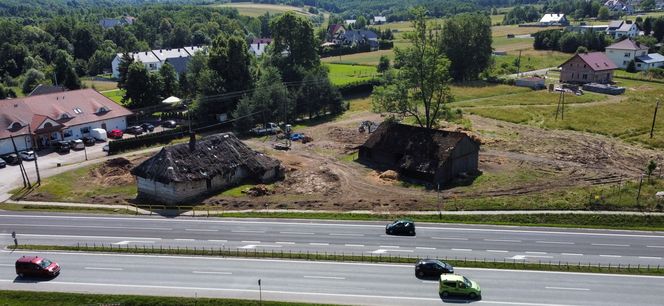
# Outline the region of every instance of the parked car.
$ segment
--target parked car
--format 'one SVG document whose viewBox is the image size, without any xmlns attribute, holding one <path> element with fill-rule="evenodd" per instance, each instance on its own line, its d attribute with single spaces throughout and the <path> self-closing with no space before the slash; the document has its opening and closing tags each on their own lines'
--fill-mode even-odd
<svg viewBox="0 0 664 306">
<path fill-rule="evenodd" d="M 27 161 L 31 161 L 36 159 L 36 155 L 34 151 L 30 150 L 31 151 L 23 151 L 19 152 L 19 156 L 22 160 Z"/>
<path fill-rule="evenodd" d="M 84 136 L 82 139 L 83 142 L 85 146 L 92 146 L 96 144 L 96 139 L 94 137 L 88 136 Z"/>
<path fill-rule="evenodd" d="M 56 152 L 61 153 L 69 153 L 71 148 L 69 142 L 65 141 L 58 141 L 53 143 L 53 147 Z"/>
<path fill-rule="evenodd" d="M 146 132 L 153 132 L 155 127 L 150 123 L 144 123 L 139 126 Z"/>
<path fill-rule="evenodd" d="M 255 135 L 258 136 L 262 136 L 267 135 L 276 134 L 281 130 L 277 124 L 275 123 L 270 122 L 265 125 L 265 127 L 256 127 L 251 129 L 250 132 Z"/>
<path fill-rule="evenodd" d="M 45 258 L 37 256 L 23 256 L 17 260 L 15 264 L 16 274 L 22 278 L 27 276 L 38 277 L 54 277 L 60 274 L 61 267 L 57 263 L 49 260 Z"/>
<path fill-rule="evenodd" d="M 454 274 L 454 268 L 450 264 L 434 259 L 420 259 L 415 266 L 415 275 L 419 278 L 430 277 L 434 277 L 438 278 L 442 274 Z"/>
<path fill-rule="evenodd" d="M 441 274 L 439 282 L 439 293 L 440 297 L 444 299 L 449 297 L 453 295 L 458 296 L 465 296 L 471 299 L 481 298 L 481 289 L 477 282 L 472 281 L 464 276 L 455 274 Z"/>
<path fill-rule="evenodd" d="M 130 126 L 125 130 L 125 134 L 126 133 L 134 135 L 138 135 L 143 134 L 144 131 L 142 127 L 140 126 Z"/>
<path fill-rule="evenodd" d="M 2 158 L 7 164 L 11 165 L 15 165 L 19 163 L 20 163 L 20 159 L 18 155 L 14 153 L 3 155 Z"/>
<path fill-rule="evenodd" d="M 109 136 L 107 135 L 107 131 L 104 129 L 99 128 L 95 128 L 90 130 L 90 137 L 92 137 L 97 140 L 102 141 L 106 141 Z"/>
<path fill-rule="evenodd" d="M 405 235 L 414 236 L 416 235 L 415 228 L 415 222 L 408 220 L 397 220 L 392 223 L 387 225 L 386 226 L 386 234 L 391 235 Z"/>
<path fill-rule="evenodd" d="M 0 168 L 5 168 L 7 164 L 3 159 L 0 159 Z"/>
<path fill-rule="evenodd" d="M 71 148 L 72 149 L 76 150 L 80 150 L 85 149 L 85 145 L 83 140 L 81 139 L 76 139 L 74 140 L 70 140 L 69 144 Z"/>
<path fill-rule="evenodd" d="M 293 133 L 291 136 L 291 141 L 298 141 L 303 139 L 304 138 L 304 134 L 298 133 Z"/>
<path fill-rule="evenodd" d="M 173 128 L 177 127 L 177 123 L 173 120 L 165 120 L 167 121 L 163 121 L 161 125 L 166 128 Z"/>
<path fill-rule="evenodd" d="M 123 136 L 123 131 L 118 129 L 113 129 L 115 130 L 111 130 L 108 134 L 109 139 L 110 138 L 117 139 L 121 139 Z"/>
</svg>

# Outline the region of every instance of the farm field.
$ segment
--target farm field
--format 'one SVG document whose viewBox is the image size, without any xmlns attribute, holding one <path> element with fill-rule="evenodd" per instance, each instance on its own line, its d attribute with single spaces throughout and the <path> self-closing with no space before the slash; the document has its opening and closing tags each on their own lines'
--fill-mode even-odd
<svg viewBox="0 0 664 306">
<path fill-rule="evenodd" d="M 113 90 L 117 89 L 117 82 L 108 80 L 110 81 L 95 80 L 91 77 L 84 77 L 86 78 L 81 78 L 81 82 L 86 86 L 89 88 L 93 88 L 97 90 L 98 91 L 104 91 Z"/>
<path fill-rule="evenodd" d="M 270 4 L 266 4 L 247 2 L 235 2 L 237 3 L 216 4 L 211 6 L 216 7 L 231 7 L 237 9 L 240 15 L 252 17 L 257 17 L 269 12 L 271 14 L 277 14 L 284 13 L 289 11 L 293 11 L 305 15 L 310 15 L 309 13 L 304 11 L 303 8 L 293 6 L 283 5 Z"/>
<path fill-rule="evenodd" d="M 394 50 L 380 50 L 378 51 L 368 52 L 339 56 L 330 57 L 322 58 L 321 61 L 327 63 L 355 64 L 360 65 L 366 65 L 377 66 L 381 55 L 386 55 L 391 59 L 389 60 L 394 60 Z"/>
<path fill-rule="evenodd" d="M 329 75 L 331 82 L 335 85 L 343 85 L 359 81 L 371 79 L 378 77 L 378 74 L 375 66 L 349 65 L 343 64 L 339 64 L 325 63 L 324 65 L 329 68 Z"/>
<path fill-rule="evenodd" d="M 539 69 L 557 67 L 571 57 L 572 55 L 556 51 L 532 50 L 522 51 L 521 62 L 521 71 L 537 70 Z M 500 67 L 504 63 L 513 64 L 518 57 L 520 51 L 510 51 L 506 55 L 494 56 L 495 64 L 496 67 Z"/>
</svg>

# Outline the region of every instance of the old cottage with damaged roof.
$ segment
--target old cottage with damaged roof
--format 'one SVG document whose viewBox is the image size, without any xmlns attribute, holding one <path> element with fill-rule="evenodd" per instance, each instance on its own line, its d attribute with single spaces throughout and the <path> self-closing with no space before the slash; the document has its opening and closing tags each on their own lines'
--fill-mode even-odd
<svg viewBox="0 0 664 306">
<path fill-rule="evenodd" d="M 471 174 L 478 174 L 479 153 L 480 143 L 464 133 L 425 128 L 401 124 L 384 122 L 378 128 L 359 149 L 359 161 L 373 163 L 391 168 L 408 177 L 423 180 L 431 183 L 444 185 L 450 182 L 462 173 Z"/>
<path fill-rule="evenodd" d="M 230 132 L 208 136 L 196 141 L 192 134 L 189 144 L 179 144 L 165 147 L 158 153 L 131 170 L 131 174 L 137 177 L 138 199 L 168 204 L 182 204 L 219 191 L 247 180 L 251 180 L 261 183 L 268 183 L 284 178 L 284 170 L 279 161 L 251 149 Z"/>
</svg>

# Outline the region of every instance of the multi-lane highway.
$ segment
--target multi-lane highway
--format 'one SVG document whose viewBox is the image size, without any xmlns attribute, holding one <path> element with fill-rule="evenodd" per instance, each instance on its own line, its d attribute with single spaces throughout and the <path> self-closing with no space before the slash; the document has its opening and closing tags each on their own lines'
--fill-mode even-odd
<svg viewBox="0 0 664 306">
<path fill-rule="evenodd" d="M 71 245 L 76 243 L 129 245 L 196 247 L 216 248 L 221 247 L 234 248 L 313 252 L 339 252 L 359 254 L 379 254 L 445 258 L 485 258 L 491 260 L 516 260 L 578 263 L 664 266 L 664 233 L 652 232 L 489 226 L 437 224 L 417 224 L 417 237 L 397 237 L 385 235 L 383 222 L 358 222 L 254 219 L 179 218 L 43 214 L 7 212 L 0 212 L 0 242 L 11 244 L 10 232 L 15 231 L 21 244 L 48 244 Z"/>
<path fill-rule="evenodd" d="M 236 258 L 227 259 L 204 257 L 158 256 L 53 252 L 40 253 L 62 264 L 62 272 L 56 279 L 41 281 L 16 279 L 13 265 L 16 258 L 31 252 L 20 251 L 16 252 L 2 251 L 0 255 L 0 288 L 14 290 L 30 290 L 111 293 L 175 296 L 221 297 L 251 299 L 259 299 L 257 280 L 261 278 L 263 298 L 269 300 L 302 301 L 306 302 L 373 305 L 441 305 L 436 281 L 415 279 L 413 265 L 399 265 L 244 259 Z M 537 305 L 541 306 L 566 305 L 661 305 L 664 289 L 664 277 L 569 273 L 475 269 L 458 268 L 457 272 L 479 282 L 482 288 L 483 298 L 476 304 L 505 305 Z M 445 302 L 468 302 L 462 299 L 456 298 Z"/>
</svg>

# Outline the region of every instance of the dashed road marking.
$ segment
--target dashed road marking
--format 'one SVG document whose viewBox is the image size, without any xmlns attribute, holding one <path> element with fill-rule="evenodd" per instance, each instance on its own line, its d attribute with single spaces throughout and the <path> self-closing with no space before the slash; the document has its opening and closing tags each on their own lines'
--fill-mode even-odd
<svg viewBox="0 0 664 306">
<path fill-rule="evenodd" d="M 315 279 L 327 279 L 340 280 L 344 280 L 347 278 L 343 277 L 339 277 L 323 276 L 304 276 L 304 278 Z"/>
<path fill-rule="evenodd" d="M 192 271 L 192 273 L 197 274 L 210 274 L 227 275 L 232 275 L 232 272 L 218 271 Z"/>
<path fill-rule="evenodd" d="M 506 253 L 509 251 L 503 250 L 485 250 L 488 252 L 502 253 Z"/>
<path fill-rule="evenodd" d="M 567 242 L 551 241 L 536 241 L 536 243 L 547 244 L 557 244 L 572 245 L 575 243 L 571 242 Z"/>
<path fill-rule="evenodd" d="M 329 246 L 329 243 L 309 243 L 309 245 L 316 246 Z"/>
<path fill-rule="evenodd" d="M 454 249 L 454 248 L 450 250 L 455 251 L 467 251 L 469 252 L 473 250 L 471 249 Z"/>
<path fill-rule="evenodd" d="M 586 288 L 579 288 L 561 287 L 545 287 L 546 289 L 559 290 L 564 290 L 581 291 L 590 291 L 590 289 Z"/>
<path fill-rule="evenodd" d="M 416 249 L 429 250 L 436 250 L 436 248 L 432 247 L 416 247 Z"/>
<path fill-rule="evenodd" d="M 345 246 L 352 247 L 364 247 L 364 245 L 360 244 L 345 244 Z"/>
<path fill-rule="evenodd" d="M 120 268 L 114 268 L 96 267 L 84 267 L 85 270 L 97 270 L 114 271 L 121 271 L 124 269 Z"/>
<path fill-rule="evenodd" d="M 653 259 L 660 260 L 663 258 L 661 257 L 653 257 L 643 256 L 639 256 L 640 259 Z"/>
<path fill-rule="evenodd" d="M 519 243 L 523 241 L 519 240 L 503 239 L 484 239 L 484 241 L 497 242 L 512 242 Z"/>
<path fill-rule="evenodd" d="M 313 235 L 316 233 L 308 232 L 281 232 L 279 233 L 284 234 L 301 235 Z"/>
<path fill-rule="evenodd" d="M 598 255 L 601 257 L 605 257 L 618 258 L 623 256 L 617 255 Z"/>
<path fill-rule="evenodd" d="M 623 244 L 597 244 L 594 243 L 590 245 L 597 246 L 606 246 L 623 247 L 628 247 L 631 245 Z"/>
<path fill-rule="evenodd" d="M 583 256 L 583 254 L 577 253 L 561 253 L 561 255 L 568 256 Z"/>
<path fill-rule="evenodd" d="M 459 240 L 466 241 L 469 239 L 465 238 L 449 237 L 431 237 L 431 239 L 442 240 Z"/>
<path fill-rule="evenodd" d="M 214 229 L 185 229 L 185 231 L 202 232 L 218 232 L 218 230 Z"/>
<path fill-rule="evenodd" d="M 274 243 L 278 244 L 293 245 L 296 243 L 294 242 L 276 242 Z"/>
<path fill-rule="evenodd" d="M 543 255 L 548 253 L 544 252 L 529 251 L 524 252 L 527 254 L 536 254 Z"/>
</svg>

